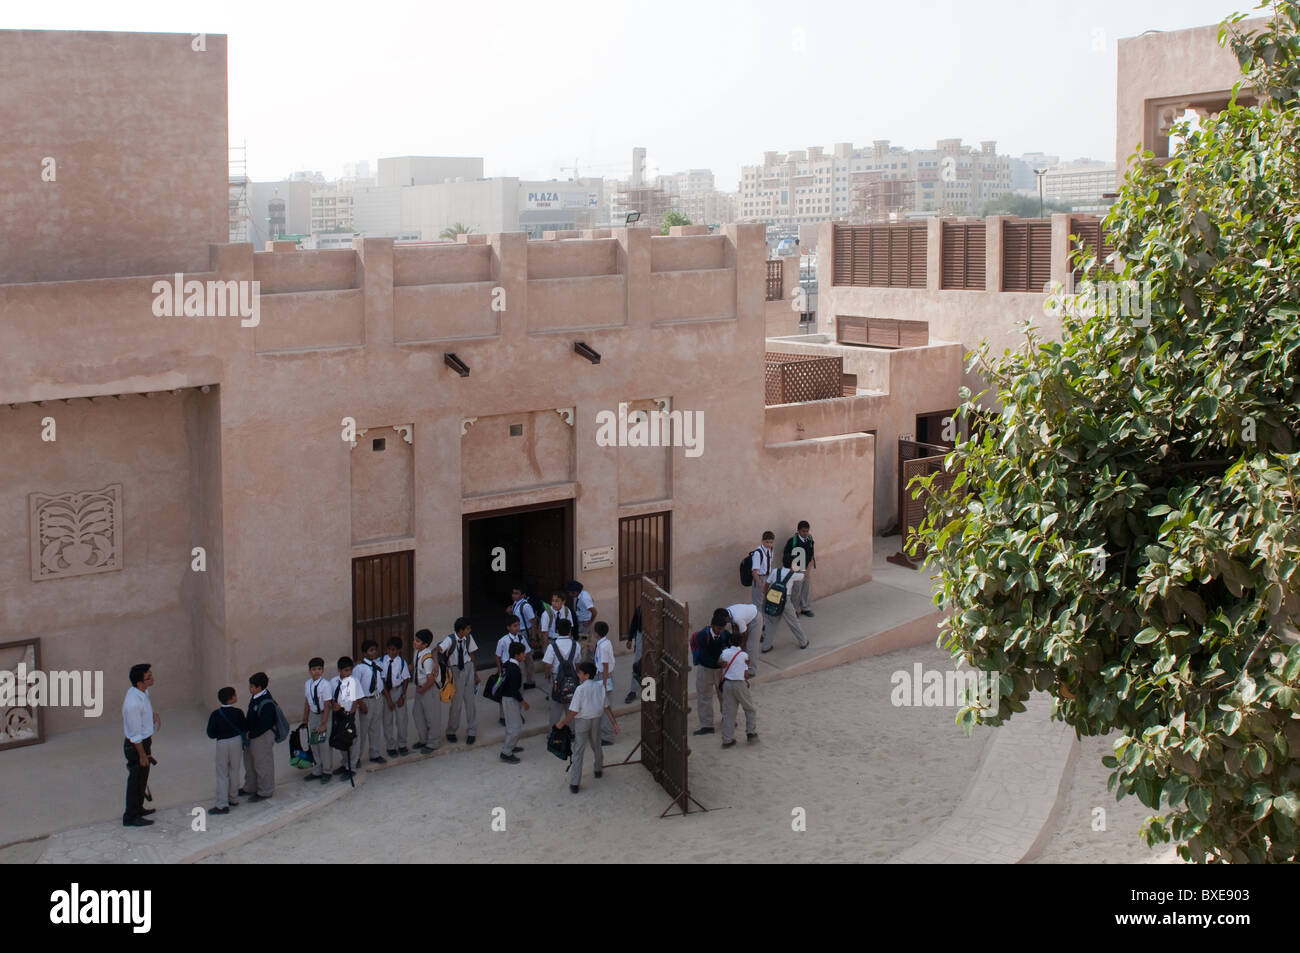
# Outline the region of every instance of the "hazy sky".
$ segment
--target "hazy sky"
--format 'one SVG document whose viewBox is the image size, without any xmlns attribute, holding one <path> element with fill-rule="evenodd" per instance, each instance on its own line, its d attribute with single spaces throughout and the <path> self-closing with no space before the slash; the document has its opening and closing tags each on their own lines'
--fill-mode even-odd
<svg viewBox="0 0 1300 953">
<path fill-rule="evenodd" d="M 308 168 L 336 178 L 347 160 L 405 154 L 482 155 L 487 174 L 564 179 L 575 160 L 584 175 L 627 176 L 632 146 L 645 145 L 649 174 L 712 167 L 720 188 L 735 189 L 741 164 L 759 164 L 762 152 L 883 139 L 909 147 L 933 147 L 936 138 L 995 139 L 1000 153 L 1044 152 L 1110 160 L 1114 157 L 1116 38 L 1209 24 L 1255 3 L 1229 0 L 1006 0 L 1002 2 L 765 0 L 661 0 L 657 2 L 510 0 L 369 0 L 365 2 L 212 0 L 60 0 L 56 3 L 4 4 L 0 27 L 228 34 L 229 128 L 232 145 L 246 141 L 250 175 L 266 181 Z"/>
</svg>

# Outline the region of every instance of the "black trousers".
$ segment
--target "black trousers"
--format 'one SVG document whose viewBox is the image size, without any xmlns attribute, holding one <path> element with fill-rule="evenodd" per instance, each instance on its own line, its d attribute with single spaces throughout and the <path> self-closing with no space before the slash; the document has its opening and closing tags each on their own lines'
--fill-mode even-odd
<svg viewBox="0 0 1300 953">
<path fill-rule="evenodd" d="M 145 791 L 148 783 L 150 768 L 148 764 L 142 767 L 139 763 L 139 756 L 133 743 L 124 738 L 123 751 L 126 760 L 128 775 L 123 821 L 133 820 L 143 817 Z M 151 738 L 145 738 L 141 744 L 147 756 L 151 753 Z"/>
</svg>

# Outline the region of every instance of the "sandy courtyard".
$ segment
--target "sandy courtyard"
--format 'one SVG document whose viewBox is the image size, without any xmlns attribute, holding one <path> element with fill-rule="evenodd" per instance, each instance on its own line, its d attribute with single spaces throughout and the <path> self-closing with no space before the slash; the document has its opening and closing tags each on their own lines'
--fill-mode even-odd
<svg viewBox="0 0 1300 953">
<path fill-rule="evenodd" d="M 338 858 L 450 863 L 485 862 L 883 862 L 929 833 L 953 808 L 973 776 L 992 734 L 984 728 L 968 739 L 954 723 L 955 709 L 892 706 L 890 674 L 918 662 L 937 669 L 950 666 L 945 652 L 928 646 L 869 659 L 810 675 L 754 686 L 760 741 L 722 751 L 719 734 L 692 739 L 691 791 L 710 811 L 659 819 L 669 799 L 640 765 L 612 768 L 637 742 L 639 717 L 623 717 L 620 741 L 605 749 L 607 770 L 598 781 L 586 766 L 580 794 L 569 793 L 563 763 L 546 752 L 541 735 L 524 739 L 523 764 L 512 766 L 498 762 L 499 744 L 376 772 L 353 794 L 235 850 L 207 859 L 217 863 L 316 863 Z M 540 692 L 529 692 L 529 725 L 544 717 Z M 491 830 L 495 808 L 504 809 L 505 832 Z M 792 830 L 796 807 L 806 814 L 805 831 Z"/>
</svg>

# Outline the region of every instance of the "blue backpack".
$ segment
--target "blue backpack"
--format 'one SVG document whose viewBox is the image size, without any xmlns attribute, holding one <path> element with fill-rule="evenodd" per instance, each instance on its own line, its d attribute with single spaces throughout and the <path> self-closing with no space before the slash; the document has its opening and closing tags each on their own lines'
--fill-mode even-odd
<svg viewBox="0 0 1300 953">
<path fill-rule="evenodd" d="M 764 611 L 767 616 L 779 618 L 785 611 L 787 600 L 787 593 L 786 584 L 793 573 L 788 570 L 778 570 L 777 581 L 770 586 L 766 595 L 764 603 Z"/>
</svg>

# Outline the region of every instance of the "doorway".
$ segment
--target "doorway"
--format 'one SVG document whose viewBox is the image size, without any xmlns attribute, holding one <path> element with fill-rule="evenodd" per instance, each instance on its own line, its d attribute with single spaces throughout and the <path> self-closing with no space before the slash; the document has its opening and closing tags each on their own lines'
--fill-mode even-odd
<svg viewBox="0 0 1300 953">
<path fill-rule="evenodd" d="M 951 448 L 955 446 L 955 439 L 956 421 L 952 420 L 956 412 L 955 408 L 916 416 L 916 442 Z M 944 436 L 945 429 L 949 429 L 949 436 Z M 945 421 L 951 421 L 946 427 Z"/>
<path fill-rule="evenodd" d="M 573 500 L 468 514 L 463 517 L 463 615 L 470 620 L 478 648 L 477 665 L 490 668 L 496 643 L 505 632 L 504 621 L 511 604 L 511 590 L 519 583 L 528 595 L 546 603 L 553 591 L 560 590 L 573 576 Z M 450 632 L 450 619 L 445 627 Z"/>
<path fill-rule="evenodd" d="M 384 651 L 388 638 L 394 636 L 402 637 L 404 653 L 409 654 L 413 644 L 414 599 L 413 590 L 413 550 L 353 558 L 353 623 L 352 656 L 355 660 L 362 657 L 361 646 L 364 641 L 375 640 Z"/>
</svg>

